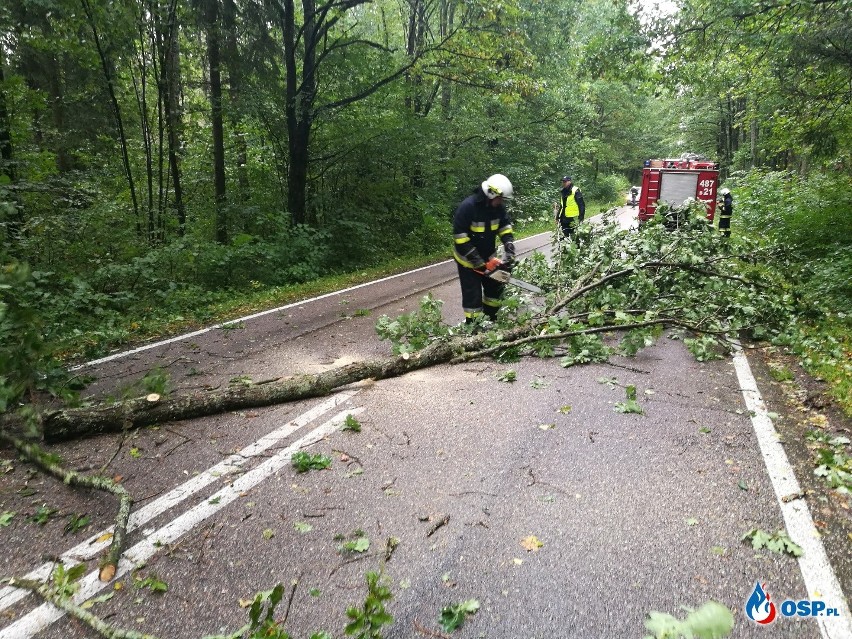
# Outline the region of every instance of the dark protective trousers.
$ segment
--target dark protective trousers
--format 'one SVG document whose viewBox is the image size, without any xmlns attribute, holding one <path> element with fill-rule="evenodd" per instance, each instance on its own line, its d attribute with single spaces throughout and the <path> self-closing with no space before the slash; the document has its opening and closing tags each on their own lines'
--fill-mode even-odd
<svg viewBox="0 0 852 639">
<path fill-rule="evenodd" d="M 559 220 L 561 227 L 564 236 L 569 238 L 572 237 L 579 223 L 579 216 L 575 216 L 573 217 L 560 217 Z"/>
<path fill-rule="evenodd" d="M 719 218 L 719 230 L 725 237 L 729 237 L 730 233 L 731 215 L 726 215 L 722 214 Z"/>
<path fill-rule="evenodd" d="M 462 295 L 462 304 L 466 320 L 471 321 L 478 315 L 483 312 L 493 321 L 500 307 L 500 299 L 505 286 L 497 281 L 479 274 L 468 268 L 464 267 L 457 263 Z"/>
</svg>

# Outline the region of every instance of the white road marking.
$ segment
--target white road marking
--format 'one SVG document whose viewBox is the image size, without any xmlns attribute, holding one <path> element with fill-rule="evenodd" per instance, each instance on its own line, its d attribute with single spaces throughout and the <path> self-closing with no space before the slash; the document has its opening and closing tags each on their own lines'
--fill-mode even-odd
<svg viewBox="0 0 852 639">
<path fill-rule="evenodd" d="M 143 564 L 162 548 L 172 543 L 288 464 L 294 452 L 317 442 L 338 429 L 345 421 L 347 415 L 356 415 L 364 411 L 362 406 L 347 411 L 343 411 L 256 467 L 159 529 L 151 533 L 124 553 L 117 569 L 114 581 L 135 569 L 137 565 Z M 44 603 L 0 631 L 0 639 L 27 639 L 63 617 L 66 613 L 50 604 Z M 79 588 L 71 601 L 80 605 L 110 585 L 99 580 L 96 569 L 84 576 L 79 582 Z"/>
<path fill-rule="evenodd" d="M 128 533 L 137 529 L 222 477 L 240 471 L 242 466 L 249 460 L 262 454 L 283 439 L 335 407 L 347 401 L 360 391 L 344 391 L 337 394 L 262 437 L 257 441 L 230 456 L 136 511 L 132 512 L 128 522 Z M 95 557 L 111 543 L 111 538 L 97 541 L 112 532 L 114 525 L 95 534 L 66 552 L 61 557 L 62 563 L 69 567 Z M 0 611 L 4 610 L 28 596 L 29 591 L 6 586 L 0 590 Z M 46 562 L 23 577 L 30 580 L 46 580 L 55 568 L 55 563 Z"/>
<path fill-rule="evenodd" d="M 77 365 L 68 370 L 72 371 L 111 361 L 161 346 L 195 337 L 220 328 L 282 311 L 353 291 L 358 289 L 377 284 L 453 262 L 451 259 L 390 276 L 364 283 L 340 290 L 285 305 L 221 323 L 189 333 L 180 335 L 164 340 L 144 345 L 130 350 L 117 353 Z M 525 241 L 547 233 L 542 233 L 537 235 L 531 236 L 518 241 Z"/>
<path fill-rule="evenodd" d="M 838 608 L 840 617 L 821 617 L 817 620 L 823 639 L 849 639 L 852 635 L 852 617 L 845 597 L 831 566 L 805 500 L 800 498 L 784 503 L 783 497 L 802 492 L 762 398 L 743 350 L 737 345 L 733 361 L 746 406 L 752 415 L 751 419 L 758 441 L 790 538 L 805 550 L 798 560 L 809 598 L 824 600 L 829 608 Z"/>
</svg>

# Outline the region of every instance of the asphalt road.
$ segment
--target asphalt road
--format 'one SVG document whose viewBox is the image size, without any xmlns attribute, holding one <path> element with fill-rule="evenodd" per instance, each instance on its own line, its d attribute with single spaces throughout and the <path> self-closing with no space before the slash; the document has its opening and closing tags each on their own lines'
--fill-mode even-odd
<svg viewBox="0 0 852 639">
<path fill-rule="evenodd" d="M 753 527 L 772 532 L 785 528 L 784 509 L 763 456 L 733 360 L 697 363 L 677 340 L 665 338 L 633 359 L 565 369 L 555 360 L 527 359 L 509 366 L 490 361 L 430 368 L 401 378 L 357 385 L 329 398 L 234 413 L 51 446 L 72 467 L 91 471 L 104 467 L 136 497 L 129 547 L 115 584 L 103 585 L 87 575 L 78 600 L 112 595 L 91 608 L 112 623 L 167 638 L 182 639 L 232 631 L 244 623 L 248 612 L 239 604 L 280 582 L 288 588 L 277 618 L 281 619 L 292 591 L 286 626 L 293 637 L 305 637 L 322 628 L 341 638 L 346 607 L 364 602 L 364 574 L 383 568 L 395 597 L 388 606 L 396 621 L 383 635 L 388 638 L 443 636 L 438 620 L 442 607 L 475 598 L 482 605 L 452 637 L 527 638 L 590 638 L 643 637 L 646 613 L 656 610 L 684 617 L 683 609 L 716 599 L 735 612 L 735 638 L 849 638 L 849 624 L 785 617 L 764 628 L 747 619 L 743 608 L 759 580 L 777 601 L 819 598 L 795 558 L 752 548 L 740 538 Z M 413 310 L 426 291 L 445 301 L 444 320 L 456 324 L 462 317 L 454 264 L 446 263 L 277 311 L 88 367 L 97 378 L 92 391 L 115 394 L 154 366 L 167 371 L 177 390 L 216 386 L 245 376 L 257 381 L 302 372 L 311 372 L 390 352 L 374 333 L 375 318 Z M 112 497 L 72 490 L 31 470 L 5 450 L 0 483 L 0 510 L 19 513 L 0 532 L 0 574 L 20 576 L 64 556 L 86 563 L 92 575 L 116 506 Z M 0 590 L 0 639 L 95 637 L 94 632 L 13 589 Z M 293 452 L 302 449 L 332 457 L 331 469 L 298 474 L 289 463 Z M 617 413 L 628 383 L 636 386 L 644 415 Z M 82 532 L 62 532 L 74 512 L 92 518 Z M 42 505 L 56 511 L 43 526 L 27 520 Z M 550 245 L 548 235 L 519 242 L 522 251 Z M 370 541 L 364 553 L 340 548 L 360 536 Z M 360 433 L 339 430 L 347 414 L 363 425 Z M 148 577 L 168 585 L 165 594 L 141 586 Z M 518 377 L 513 384 L 497 380 L 510 367 Z"/>
</svg>

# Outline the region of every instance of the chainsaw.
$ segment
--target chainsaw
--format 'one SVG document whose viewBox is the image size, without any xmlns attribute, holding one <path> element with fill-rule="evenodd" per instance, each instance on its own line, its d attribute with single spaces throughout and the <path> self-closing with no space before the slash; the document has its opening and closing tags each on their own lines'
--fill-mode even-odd
<svg viewBox="0 0 852 639">
<path fill-rule="evenodd" d="M 511 276 L 505 265 L 501 263 L 497 268 L 489 270 L 475 270 L 475 272 L 503 284 L 509 284 L 536 294 L 541 294 L 544 292 L 539 287 Z"/>
</svg>

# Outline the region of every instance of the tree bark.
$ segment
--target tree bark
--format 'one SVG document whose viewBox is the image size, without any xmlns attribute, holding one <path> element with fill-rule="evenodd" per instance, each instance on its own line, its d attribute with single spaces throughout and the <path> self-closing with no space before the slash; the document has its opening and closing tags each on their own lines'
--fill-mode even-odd
<svg viewBox="0 0 852 639">
<path fill-rule="evenodd" d="M 37 581 L 15 578 L 9 581 L 9 585 L 18 588 L 29 590 L 68 614 L 72 617 L 84 623 L 107 639 L 158 639 L 153 635 L 115 627 L 87 610 L 73 603 L 69 597 L 63 597 L 49 584 Z"/>
<path fill-rule="evenodd" d="M 129 518 L 133 500 L 123 486 L 106 477 L 84 475 L 78 472 L 66 469 L 59 465 L 52 457 L 39 447 L 31 442 L 21 440 L 0 430 L 0 440 L 12 445 L 24 457 L 50 475 L 60 480 L 67 485 L 77 486 L 109 492 L 118 497 L 120 502 L 109 552 L 101 563 L 101 581 L 111 581 L 114 575 L 125 546 Z"/>
<path fill-rule="evenodd" d="M 11 136 L 11 125 L 6 101 L 4 68 L 5 62 L 3 49 L 0 45 L 0 175 L 5 175 L 8 179 L 9 184 L 14 184 L 18 181 Z M 15 213 L 7 226 L 7 236 L 11 247 L 15 247 L 24 224 L 23 209 L 19 196 L 15 193 L 14 197 Z"/>
<path fill-rule="evenodd" d="M 158 29 L 160 55 L 161 77 L 163 100 L 165 106 L 168 147 L 169 170 L 172 182 L 174 207 L 178 223 L 178 234 L 183 237 L 186 231 L 186 213 L 182 188 L 181 150 L 182 142 L 182 120 L 179 100 L 181 84 L 179 34 L 176 16 L 177 0 L 170 0 L 165 33 Z"/>
<path fill-rule="evenodd" d="M 237 38 L 237 7 L 234 0 L 223 0 L 223 24 L 225 36 L 225 65 L 228 71 L 229 105 L 228 111 L 230 124 L 233 130 L 234 140 L 234 145 L 236 149 L 237 181 L 239 188 L 239 198 L 244 203 L 249 202 L 250 190 L 247 162 L 248 158 L 248 147 L 242 126 L 242 107 L 241 103 L 242 95 L 242 68 Z"/>
<path fill-rule="evenodd" d="M 69 409 L 49 412 L 42 416 L 43 437 L 47 442 L 118 431 L 128 428 L 199 417 L 235 410 L 264 406 L 326 395 L 343 386 L 367 379 L 383 379 L 398 376 L 410 371 L 450 361 L 457 354 L 476 347 L 483 338 L 475 337 L 451 342 L 436 342 L 409 358 L 393 357 L 356 363 L 317 374 L 306 375 L 254 385 L 231 386 L 221 391 L 159 399 L 152 401 L 142 398 L 94 408 Z"/>
<path fill-rule="evenodd" d="M 138 235 L 142 235 L 141 223 L 139 219 L 139 209 L 134 179 L 129 156 L 128 144 L 120 108 L 116 94 L 110 64 L 101 42 L 100 36 L 92 9 L 89 0 L 81 0 L 90 27 L 92 32 L 104 75 L 120 140 L 124 170 L 129 186 Z"/>
<path fill-rule="evenodd" d="M 288 176 L 288 208 L 294 224 L 307 223 L 307 183 L 309 156 L 310 134 L 313 121 L 313 105 L 316 94 L 316 49 L 318 43 L 316 37 L 316 6 L 314 0 L 303 0 L 304 25 L 301 30 L 302 48 L 302 68 L 301 77 L 297 72 L 298 42 L 299 38 L 295 24 L 295 8 L 293 0 L 285 0 L 283 9 L 283 24 L 285 64 L 287 72 L 285 109 L 288 132 L 289 157 Z"/>
<path fill-rule="evenodd" d="M 219 0 L 206 0 L 205 13 L 207 28 L 207 48 L 210 82 L 210 95 L 214 173 L 215 227 L 216 241 L 221 244 L 228 243 L 228 228 L 226 210 L 226 184 L 222 103 L 219 9 Z"/>
</svg>

